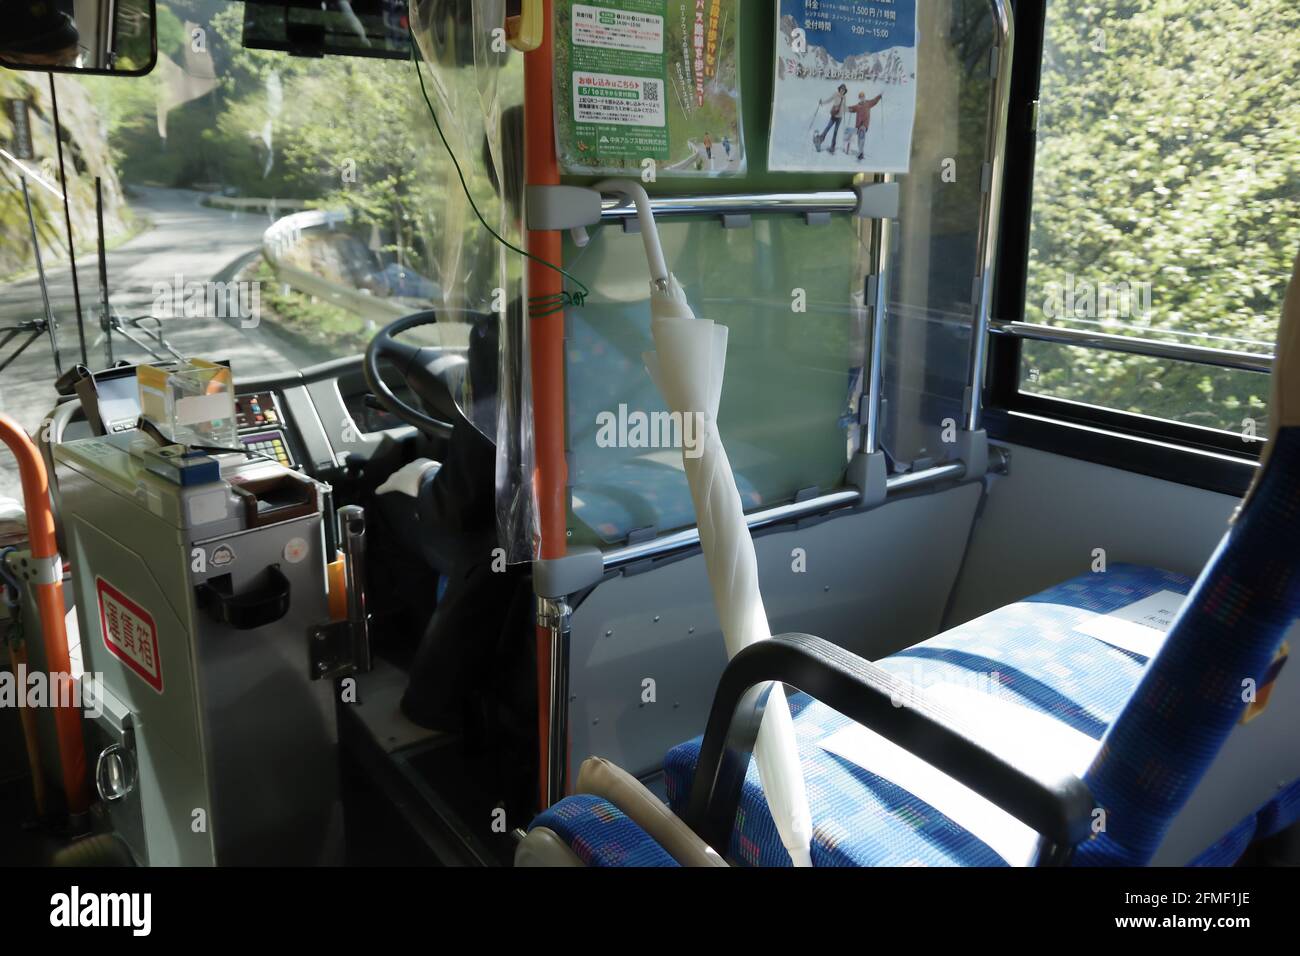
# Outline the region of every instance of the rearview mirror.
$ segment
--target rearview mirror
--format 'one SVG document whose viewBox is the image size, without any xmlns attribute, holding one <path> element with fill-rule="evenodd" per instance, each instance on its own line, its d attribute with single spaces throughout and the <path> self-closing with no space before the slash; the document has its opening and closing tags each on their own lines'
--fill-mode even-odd
<svg viewBox="0 0 1300 956">
<path fill-rule="evenodd" d="M 111 75 L 141 76 L 153 69 L 156 58 L 156 13 L 154 0 L 0 0 L 0 65 L 12 69 Z"/>
</svg>

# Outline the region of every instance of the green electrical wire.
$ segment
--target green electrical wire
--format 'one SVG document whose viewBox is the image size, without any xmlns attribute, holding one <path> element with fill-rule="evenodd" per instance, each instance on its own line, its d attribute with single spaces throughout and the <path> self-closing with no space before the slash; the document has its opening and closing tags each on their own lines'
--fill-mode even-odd
<svg viewBox="0 0 1300 956">
<path fill-rule="evenodd" d="M 520 248 L 498 234 L 483 216 L 473 199 L 460 164 L 442 129 L 435 109 L 429 97 L 421 69 L 414 34 L 408 31 L 410 39 L 412 58 L 422 95 L 439 136 L 453 164 L 465 195 L 474 213 L 488 233 L 503 246 L 558 273 L 579 287 L 580 291 L 555 293 L 529 297 L 530 313 L 535 317 L 544 317 L 561 312 L 567 306 L 581 307 L 590 291 L 582 281 L 561 267 Z"/>
</svg>

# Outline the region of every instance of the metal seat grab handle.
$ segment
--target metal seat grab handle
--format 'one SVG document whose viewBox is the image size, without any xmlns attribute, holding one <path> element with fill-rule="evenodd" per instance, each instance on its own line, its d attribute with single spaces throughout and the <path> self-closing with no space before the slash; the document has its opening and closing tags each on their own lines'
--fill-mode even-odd
<svg viewBox="0 0 1300 956">
<path fill-rule="evenodd" d="M 783 634 L 744 648 L 728 665 L 716 691 L 691 790 L 685 822 L 719 853 L 727 853 L 742 794 L 743 784 L 773 680 L 789 684 L 899 746 L 985 798 L 1042 835 L 1035 860 L 1036 865 L 1060 865 L 1068 861 L 1075 847 L 1090 837 L 1094 801 L 1086 785 L 1048 754 L 1021 757 L 1016 763 L 990 749 L 966 729 L 957 715 L 945 712 L 911 684 L 827 641 L 805 634 Z"/>
</svg>

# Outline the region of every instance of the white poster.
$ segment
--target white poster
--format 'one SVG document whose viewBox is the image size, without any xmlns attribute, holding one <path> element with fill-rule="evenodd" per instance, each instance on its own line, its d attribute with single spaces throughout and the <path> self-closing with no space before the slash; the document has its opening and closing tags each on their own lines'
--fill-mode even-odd
<svg viewBox="0 0 1300 956">
<path fill-rule="evenodd" d="M 770 170 L 824 172 L 907 173 L 916 103 L 917 42 L 916 0 L 778 0 L 774 95 L 768 165 Z"/>
</svg>

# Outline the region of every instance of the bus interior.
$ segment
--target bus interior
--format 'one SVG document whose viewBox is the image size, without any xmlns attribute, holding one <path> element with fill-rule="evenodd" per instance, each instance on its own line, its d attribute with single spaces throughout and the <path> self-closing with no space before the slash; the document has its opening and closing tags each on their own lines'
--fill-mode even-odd
<svg viewBox="0 0 1300 956">
<path fill-rule="evenodd" d="M 1289 866 L 1300 862 L 1300 674 L 1286 664 L 1300 602 L 1300 20 L 1294 0 L 744 0 L 3 0 L 0 48 L 0 567 L 0 863 L 33 867 L 444 866 L 538 867 Z"/>
</svg>

